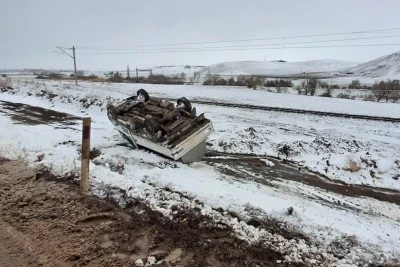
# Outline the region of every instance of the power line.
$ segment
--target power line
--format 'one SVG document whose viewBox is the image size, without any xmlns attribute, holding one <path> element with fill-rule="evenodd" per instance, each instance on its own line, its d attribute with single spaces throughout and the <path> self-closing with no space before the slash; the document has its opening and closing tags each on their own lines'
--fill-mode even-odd
<svg viewBox="0 0 400 267">
<path fill-rule="evenodd" d="M 358 31 L 354 31 L 335 33 L 327 33 L 307 35 L 288 36 L 278 37 L 257 38 L 251 39 L 245 39 L 223 40 L 216 41 L 196 42 L 175 43 L 155 44 L 147 44 L 128 46 L 119 46 L 119 48 L 137 48 L 150 47 L 171 46 L 192 45 L 196 45 L 222 43 L 245 42 L 273 40 L 295 39 L 302 38 L 323 37 L 327 36 L 348 35 L 362 34 L 369 33 L 375 33 L 400 30 L 400 26 L 395 28 L 389 28 L 370 30 Z M 111 48 L 109 47 L 83 46 L 79 46 L 80 49 L 94 49 Z"/>
<path fill-rule="evenodd" d="M 60 46 L 56 47 L 60 50 L 61 54 L 65 54 L 71 58 L 73 59 L 74 65 L 74 72 L 75 80 L 75 84 L 78 85 L 77 78 L 76 61 L 76 56 L 75 49 L 74 45 L 72 48 L 62 47 L 58 47 Z M 67 50 L 72 50 L 72 55 L 66 51 Z"/>
<path fill-rule="evenodd" d="M 114 48 L 92 49 L 81 49 L 86 50 L 117 51 L 161 51 L 178 50 L 176 49 L 183 50 L 206 49 L 229 48 L 237 48 L 254 47 L 277 46 L 297 44 L 323 43 L 334 42 L 350 41 L 361 40 L 378 39 L 389 38 L 400 37 L 400 33 L 395 35 L 375 36 L 364 37 L 350 38 L 335 39 L 327 40 L 308 41 L 294 42 L 272 43 L 266 44 L 258 44 L 238 45 L 218 46 L 196 47 L 192 47 L 170 48 L 145 48 L 141 49 L 135 48 L 136 49 L 130 48 Z"/>
<path fill-rule="evenodd" d="M 246 51 L 265 50 L 272 50 L 295 49 L 299 49 L 322 48 L 334 48 L 357 47 L 368 47 L 391 46 L 400 46 L 400 43 L 386 43 L 384 44 L 360 44 L 338 45 L 314 46 L 297 46 L 277 47 L 273 47 L 251 48 L 245 48 L 223 49 L 208 49 L 186 50 L 178 50 L 156 51 L 147 51 L 125 52 L 109 52 L 83 53 L 78 55 L 116 55 L 121 54 L 119 55 L 132 54 L 140 54 L 163 53 L 172 53 L 195 52 L 214 52 L 237 51 L 243 51 L 248 50 Z"/>
</svg>

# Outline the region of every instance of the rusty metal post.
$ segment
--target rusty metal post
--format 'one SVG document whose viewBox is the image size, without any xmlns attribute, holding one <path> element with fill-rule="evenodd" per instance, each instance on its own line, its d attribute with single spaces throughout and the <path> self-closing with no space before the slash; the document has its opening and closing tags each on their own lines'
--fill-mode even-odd
<svg viewBox="0 0 400 267">
<path fill-rule="evenodd" d="M 81 190 L 85 193 L 89 191 L 89 172 L 90 150 L 90 141 L 91 123 L 91 119 L 92 118 L 88 117 L 87 118 L 83 118 L 82 139 L 82 144 L 81 165 L 81 175 L 80 186 Z"/>
</svg>

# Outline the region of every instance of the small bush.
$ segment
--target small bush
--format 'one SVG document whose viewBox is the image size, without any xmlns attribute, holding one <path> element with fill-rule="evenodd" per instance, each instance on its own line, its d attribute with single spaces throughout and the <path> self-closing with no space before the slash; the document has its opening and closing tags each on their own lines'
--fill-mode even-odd
<svg viewBox="0 0 400 267">
<path fill-rule="evenodd" d="M 345 93 L 341 93 L 337 95 L 337 98 L 350 99 L 351 99 L 350 95 Z"/>
<path fill-rule="evenodd" d="M 141 76 L 138 77 L 131 80 L 134 82 L 137 83 L 146 83 L 147 81 L 145 77 Z"/>
<path fill-rule="evenodd" d="M 362 87 L 359 80 L 357 78 L 355 81 L 354 79 L 348 87 L 350 89 L 361 89 Z"/>
<path fill-rule="evenodd" d="M 239 80 L 239 79 L 235 82 L 235 86 L 246 86 L 246 82 L 242 80 Z"/>
<path fill-rule="evenodd" d="M 222 78 L 216 79 L 218 80 L 215 80 L 211 78 L 208 79 L 203 82 L 203 85 L 212 85 L 219 86 L 228 85 L 228 81 Z"/>
<path fill-rule="evenodd" d="M 7 78 L 7 75 L 6 74 L 2 74 L 1 77 L 6 78 Z"/>
<path fill-rule="evenodd" d="M 372 102 L 376 101 L 376 99 L 374 95 L 372 94 L 366 94 L 368 95 L 364 95 L 362 100 L 365 101 L 374 101 Z"/>
<path fill-rule="evenodd" d="M 168 77 L 164 75 L 156 75 L 152 74 L 154 75 L 149 75 L 147 79 L 145 79 L 145 82 L 153 84 L 183 84 L 184 82 L 184 81 L 181 76 Z"/>
<path fill-rule="evenodd" d="M 307 95 L 308 95 L 308 93 L 313 96 L 315 94 L 317 86 L 318 86 L 319 82 L 319 80 L 315 78 L 306 78 L 301 84 L 301 86 L 304 90 L 304 94 Z"/>
<path fill-rule="evenodd" d="M 203 83 L 203 85 L 212 85 L 212 80 L 210 79 L 206 79 Z"/>
<path fill-rule="evenodd" d="M 299 85 L 295 87 L 295 88 L 299 95 L 303 93 L 303 90 L 301 86 Z"/>
<path fill-rule="evenodd" d="M 259 76 L 252 76 L 246 79 L 246 84 L 248 88 L 253 88 L 254 90 L 258 87 L 256 86 L 263 86 L 264 84 L 264 78 Z"/>
<path fill-rule="evenodd" d="M 246 86 L 246 80 L 245 76 L 241 75 L 240 74 L 237 78 L 236 83 L 235 81 L 235 86 Z"/>
<path fill-rule="evenodd" d="M 250 88 L 256 89 L 257 87 L 256 78 L 254 77 L 249 77 L 251 78 L 247 78 L 246 81 L 246 85 L 249 89 Z"/>
<path fill-rule="evenodd" d="M 227 81 L 229 82 L 227 82 L 229 86 L 234 86 L 235 84 L 236 83 L 234 78 L 232 77 Z"/>
<path fill-rule="evenodd" d="M 325 91 L 324 93 L 319 96 L 323 97 L 332 97 L 331 92 L 329 91 Z"/>
<path fill-rule="evenodd" d="M 81 80 L 95 82 L 103 82 L 107 81 L 107 80 L 103 78 L 99 78 L 98 76 L 91 74 L 93 75 L 83 76 L 78 76 L 78 79 Z"/>
<path fill-rule="evenodd" d="M 49 79 L 59 80 L 60 79 L 65 78 L 65 75 L 57 73 L 50 73 L 48 76 Z"/>
<path fill-rule="evenodd" d="M 7 87 L 11 87 L 12 85 L 12 80 L 9 78 L 0 78 L 0 87 L 6 88 Z"/>
<path fill-rule="evenodd" d="M 294 211 L 294 209 L 291 205 L 289 208 L 287 208 L 286 214 L 288 215 L 292 215 Z"/>
<path fill-rule="evenodd" d="M 112 73 L 112 77 L 111 77 L 107 80 L 111 82 L 115 82 L 119 83 L 123 81 L 123 79 L 122 75 L 118 72 L 114 73 Z"/>
<path fill-rule="evenodd" d="M 291 80 L 287 80 L 279 79 L 281 80 L 275 79 L 277 80 L 267 80 L 265 84 L 263 85 L 266 87 L 293 87 L 293 84 Z"/>
<path fill-rule="evenodd" d="M 328 89 L 330 87 L 328 83 L 323 81 L 320 81 L 318 84 L 319 87 L 323 89 Z"/>
<path fill-rule="evenodd" d="M 315 95 L 316 89 L 318 85 L 318 80 L 316 78 L 312 78 L 307 81 L 310 92 L 310 95 L 313 95 L 311 96 Z"/>
<path fill-rule="evenodd" d="M 388 102 L 390 98 L 390 90 L 392 86 L 390 79 L 388 82 L 382 81 L 378 82 L 380 83 L 376 82 L 375 83 L 372 88 L 372 92 L 375 97 L 377 102 L 379 102 L 382 100 L 386 100 L 386 102 Z"/>
<path fill-rule="evenodd" d="M 226 80 L 222 78 L 217 80 L 216 80 L 214 84 L 215 85 L 227 85 L 228 84 Z"/>
</svg>

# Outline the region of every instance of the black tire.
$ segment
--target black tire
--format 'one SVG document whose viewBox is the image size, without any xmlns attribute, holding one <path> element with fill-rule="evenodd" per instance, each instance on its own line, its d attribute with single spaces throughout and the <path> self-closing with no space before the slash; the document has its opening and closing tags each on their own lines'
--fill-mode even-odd
<svg viewBox="0 0 400 267">
<path fill-rule="evenodd" d="M 192 106 L 190 102 L 187 98 L 183 97 L 182 97 L 177 100 L 177 104 L 178 106 L 182 103 L 183 103 L 185 107 L 184 109 L 189 112 L 193 111 L 192 110 Z"/>
<path fill-rule="evenodd" d="M 146 90 L 142 89 L 139 89 L 137 92 L 137 96 L 141 95 L 140 94 L 145 98 L 145 102 L 148 102 L 150 99 L 150 97 Z"/>
</svg>

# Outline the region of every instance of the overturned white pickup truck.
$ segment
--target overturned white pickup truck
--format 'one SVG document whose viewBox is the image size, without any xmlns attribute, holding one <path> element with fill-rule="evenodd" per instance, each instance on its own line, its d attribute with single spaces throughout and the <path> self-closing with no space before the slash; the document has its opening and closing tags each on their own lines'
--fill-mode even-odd
<svg viewBox="0 0 400 267">
<path fill-rule="evenodd" d="M 118 131 L 136 148 L 143 147 L 159 153 L 175 160 L 180 160 L 185 163 L 200 161 L 206 152 L 206 139 L 213 131 L 213 126 L 210 120 L 206 119 L 203 114 L 196 116 L 196 110 L 187 99 L 183 97 L 177 100 L 177 105 L 169 101 L 154 98 L 150 99 L 149 94 L 143 89 L 137 90 L 137 96 L 130 97 L 119 103 L 109 103 L 107 106 L 107 114 L 109 119 Z"/>
</svg>

